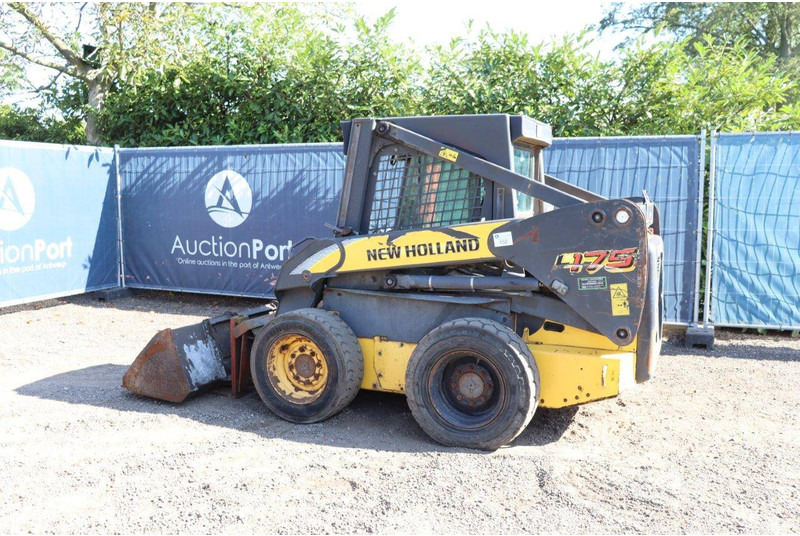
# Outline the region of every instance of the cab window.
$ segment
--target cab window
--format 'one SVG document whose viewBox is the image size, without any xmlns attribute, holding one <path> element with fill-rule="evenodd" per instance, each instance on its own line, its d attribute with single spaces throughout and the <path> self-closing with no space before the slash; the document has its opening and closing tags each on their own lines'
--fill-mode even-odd
<svg viewBox="0 0 800 536">
<path fill-rule="evenodd" d="M 528 177 L 533 179 L 535 172 L 535 159 L 532 151 L 516 147 L 514 149 L 514 172 Z M 514 218 L 521 218 L 529 217 L 533 215 L 533 197 L 514 190 Z"/>
</svg>

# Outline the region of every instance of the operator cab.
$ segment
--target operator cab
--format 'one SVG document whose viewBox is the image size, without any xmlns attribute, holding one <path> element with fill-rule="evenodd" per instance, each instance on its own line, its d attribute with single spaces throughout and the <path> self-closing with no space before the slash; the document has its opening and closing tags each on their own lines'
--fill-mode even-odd
<svg viewBox="0 0 800 536">
<path fill-rule="evenodd" d="M 448 151 L 442 151 L 438 157 L 427 155 L 408 146 L 386 140 L 367 148 L 358 146 L 367 137 L 361 134 L 362 130 L 376 128 L 376 120 L 357 119 L 342 123 L 345 153 L 369 154 L 369 158 L 358 158 L 347 168 L 337 227 L 350 229 L 359 234 L 371 234 L 391 231 L 437 227 L 481 221 L 528 217 L 552 209 L 551 205 L 520 192 L 488 180 L 457 165 L 448 158 Z M 523 115 L 489 114 L 484 115 L 388 118 L 384 120 L 434 139 L 447 139 L 455 150 L 470 154 L 541 183 L 546 181 L 541 151 L 552 143 L 551 126 Z"/>
</svg>

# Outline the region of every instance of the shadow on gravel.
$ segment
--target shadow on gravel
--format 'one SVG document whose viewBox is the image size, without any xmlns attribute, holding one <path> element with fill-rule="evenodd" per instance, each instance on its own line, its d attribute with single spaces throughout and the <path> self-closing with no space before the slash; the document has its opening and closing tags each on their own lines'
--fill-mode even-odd
<svg viewBox="0 0 800 536">
<path fill-rule="evenodd" d="M 722 339 L 716 341 L 714 349 L 710 351 L 706 349 L 694 348 L 688 348 L 678 343 L 667 344 L 662 347 L 662 356 L 691 355 L 719 358 L 724 358 L 795 362 L 800 362 L 800 348 L 787 346 L 747 344 L 739 341 Z M 773 342 L 773 338 L 767 342 Z"/>
<path fill-rule="evenodd" d="M 153 400 L 129 393 L 121 387 L 121 380 L 127 366 L 106 364 L 76 370 L 52 376 L 17 388 L 17 394 L 73 404 L 87 405 L 119 411 L 159 415 L 174 415 L 211 426 L 223 427 L 268 438 L 279 438 L 291 441 L 340 447 L 401 452 L 430 452 L 455 450 L 435 444 L 416 424 L 403 396 L 362 390 L 354 401 L 340 414 L 322 423 L 303 425 L 285 422 L 268 411 L 254 391 L 238 399 L 232 399 L 224 388 L 210 391 L 181 404 L 175 404 Z M 538 410 L 528 428 L 513 442 L 515 446 L 544 445 L 558 440 L 570 425 L 579 408 L 568 408 L 564 410 Z M 479 451 L 462 449 L 473 454 Z"/>
<path fill-rule="evenodd" d="M 61 303 L 69 303 L 79 306 L 95 308 L 111 308 L 123 311 L 149 312 L 153 311 L 160 314 L 191 315 L 210 317 L 216 316 L 229 311 L 240 311 L 256 307 L 266 303 L 271 300 L 267 298 L 261 299 L 225 296 L 205 295 L 190 293 L 133 289 L 127 289 L 130 294 L 123 297 L 109 300 L 100 299 L 92 293 L 66 298 Z"/>
</svg>

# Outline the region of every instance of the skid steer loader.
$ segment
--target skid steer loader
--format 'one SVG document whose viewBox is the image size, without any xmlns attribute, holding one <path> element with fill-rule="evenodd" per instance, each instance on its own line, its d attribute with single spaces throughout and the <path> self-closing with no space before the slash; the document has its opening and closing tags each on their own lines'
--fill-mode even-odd
<svg viewBox="0 0 800 536">
<path fill-rule="evenodd" d="M 662 326 L 662 243 L 658 211 L 644 192 L 642 197 L 608 200 L 543 173 L 542 150 L 551 144 L 550 126 L 524 116 L 490 115 L 357 119 L 343 123 L 346 166 L 338 215 L 332 238 L 307 239 L 296 245 L 281 270 L 275 289 L 276 301 L 256 309 L 206 320 L 201 325 L 159 332 L 126 373 L 122 384 L 133 392 L 177 403 L 215 381 L 229 380 L 237 397 L 252 383 L 266 406 L 281 418 L 301 423 L 319 422 L 341 411 L 363 389 L 403 393 L 418 424 L 435 440 L 446 445 L 493 450 L 511 441 L 526 427 L 537 407 L 558 408 L 607 398 L 651 377 L 660 351 Z"/>
</svg>

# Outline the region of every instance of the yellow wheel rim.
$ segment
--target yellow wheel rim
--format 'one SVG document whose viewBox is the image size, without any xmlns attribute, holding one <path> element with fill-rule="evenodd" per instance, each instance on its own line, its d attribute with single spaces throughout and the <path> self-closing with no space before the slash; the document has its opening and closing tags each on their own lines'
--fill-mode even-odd
<svg viewBox="0 0 800 536">
<path fill-rule="evenodd" d="M 287 401 L 294 404 L 310 404 L 319 398 L 322 394 L 328 378 L 328 369 L 326 360 L 321 350 L 311 339 L 299 334 L 287 334 L 276 339 L 270 347 L 267 356 L 267 372 L 268 378 L 275 392 Z"/>
</svg>

